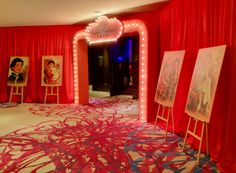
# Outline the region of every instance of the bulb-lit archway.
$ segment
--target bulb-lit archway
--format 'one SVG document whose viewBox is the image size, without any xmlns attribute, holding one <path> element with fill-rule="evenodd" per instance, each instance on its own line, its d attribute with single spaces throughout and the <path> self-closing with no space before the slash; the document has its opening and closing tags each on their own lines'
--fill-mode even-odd
<svg viewBox="0 0 236 173">
<path fill-rule="evenodd" d="M 142 121 L 146 122 L 147 120 L 147 88 L 148 74 L 147 76 L 148 70 L 148 36 L 147 29 L 145 25 L 142 21 L 138 20 L 127 20 L 129 21 L 124 21 L 122 22 L 124 27 L 124 33 L 129 33 L 138 32 L 139 36 L 139 119 Z M 79 94 L 80 82 L 78 74 L 78 63 L 80 63 L 78 60 L 79 55 L 79 51 L 77 47 L 78 40 L 86 39 L 85 31 L 83 30 L 79 30 L 75 35 L 73 41 L 73 60 L 74 82 L 74 103 L 79 104 Z M 87 92 L 89 91 L 84 91 Z"/>
</svg>

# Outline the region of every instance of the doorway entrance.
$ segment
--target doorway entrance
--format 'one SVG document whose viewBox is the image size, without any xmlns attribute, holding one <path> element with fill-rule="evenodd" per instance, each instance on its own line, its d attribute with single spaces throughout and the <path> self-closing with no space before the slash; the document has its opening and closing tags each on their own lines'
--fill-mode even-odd
<svg viewBox="0 0 236 173">
<path fill-rule="evenodd" d="M 122 21 L 124 27 L 123 34 L 129 34 L 138 33 L 139 39 L 139 80 L 138 92 L 139 102 L 139 120 L 145 122 L 147 121 L 148 105 L 147 106 L 148 98 L 148 42 L 148 34 L 146 26 L 141 20 L 133 19 L 134 20 Z M 88 54 L 86 41 L 88 40 L 86 37 L 86 30 L 79 30 L 75 35 L 73 41 L 73 60 L 74 82 L 74 104 L 88 104 L 88 69 L 87 71 L 88 65 Z M 110 42 L 108 41 L 100 40 L 97 42 Z"/>
<path fill-rule="evenodd" d="M 139 76 L 139 72 L 138 68 L 139 64 L 139 35 L 133 35 L 131 36 L 126 36 L 122 37 L 115 43 L 110 44 L 94 45 L 90 45 L 88 48 L 88 54 L 89 76 L 89 80 L 90 90 L 95 91 L 105 92 L 109 92 L 110 96 L 119 95 L 131 95 L 133 99 L 138 99 Z"/>
</svg>

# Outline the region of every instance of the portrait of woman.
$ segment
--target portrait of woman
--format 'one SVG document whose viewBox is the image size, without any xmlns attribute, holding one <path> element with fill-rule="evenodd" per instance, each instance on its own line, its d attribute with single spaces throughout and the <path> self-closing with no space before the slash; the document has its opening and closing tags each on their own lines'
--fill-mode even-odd
<svg viewBox="0 0 236 173">
<path fill-rule="evenodd" d="M 155 97 L 155 101 L 162 104 L 166 106 L 173 106 L 178 82 L 183 60 L 185 52 L 184 50 L 179 50 L 181 51 L 166 51 L 164 54 L 163 60 L 159 77 L 157 85 L 156 93 Z"/>
<path fill-rule="evenodd" d="M 42 86 L 61 86 L 62 84 L 62 56 L 43 56 L 42 61 L 42 77 L 41 82 Z"/>
<path fill-rule="evenodd" d="M 185 112 L 194 117 L 203 121 L 209 122 L 210 120 L 211 113 L 217 85 L 224 56 L 226 45 L 221 45 L 223 46 L 218 46 L 206 48 L 199 49 L 197 59 L 193 73 L 192 77 L 189 91 L 186 105 L 185 110 Z"/>
<path fill-rule="evenodd" d="M 27 85 L 28 73 L 28 61 L 29 63 L 28 57 L 12 56 L 10 60 L 9 70 L 8 79 L 8 86 L 14 86 L 16 85 L 25 86 Z"/>
</svg>

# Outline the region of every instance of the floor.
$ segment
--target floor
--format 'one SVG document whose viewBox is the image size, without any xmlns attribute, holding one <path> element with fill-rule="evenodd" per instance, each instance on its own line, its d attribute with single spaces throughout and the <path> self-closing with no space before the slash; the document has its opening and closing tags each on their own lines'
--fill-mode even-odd
<svg viewBox="0 0 236 173">
<path fill-rule="evenodd" d="M 138 100 L 134 100 L 129 96 L 124 96 L 102 97 L 97 93 L 90 93 L 91 97 L 88 105 L 60 104 L 21 104 L 4 106 L 0 107 L 0 172 L 17 172 L 21 173 L 34 172 L 40 173 L 49 172 L 76 172 L 89 173 L 95 172 L 99 173 L 112 172 L 135 172 L 139 173 L 154 172 L 219 172 L 214 163 L 206 156 L 200 162 L 200 166 L 196 166 L 196 152 L 190 147 L 184 152 L 181 151 L 181 146 L 183 139 L 169 132 L 166 142 L 163 138 L 164 132 L 160 127 L 154 132 L 154 128 L 152 124 L 144 123 L 138 121 Z"/>
</svg>

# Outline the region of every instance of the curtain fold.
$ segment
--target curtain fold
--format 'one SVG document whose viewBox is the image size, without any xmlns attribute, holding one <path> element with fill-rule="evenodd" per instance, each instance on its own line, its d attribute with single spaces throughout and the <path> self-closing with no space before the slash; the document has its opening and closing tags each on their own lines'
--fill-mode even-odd
<svg viewBox="0 0 236 173">
<path fill-rule="evenodd" d="M 209 125 L 209 144 L 210 154 L 213 160 L 217 161 L 219 167 L 225 172 L 236 172 L 236 161 L 235 157 L 236 153 L 236 135 L 235 131 L 236 119 L 235 117 L 236 113 L 236 84 L 235 80 L 236 68 L 236 63 L 235 59 L 236 55 L 236 3 L 232 0 L 173 0 L 160 10 L 160 17 L 159 21 L 160 31 L 160 51 L 172 50 L 185 49 L 186 53 L 181 73 L 175 101 L 174 111 L 177 133 L 183 135 L 186 129 L 188 116 L 184 112 L 190 82 L 198 51 L 199 48 L 214 46 L 226 44 L 227 48 L 222 67 L 217 89 L 210 122 Z M 198 143 L 193 140 L 193 146 L 198 147 Z M 203 144 L 203 152 L 205 149 L 205 144 Z"/>
</svg>

